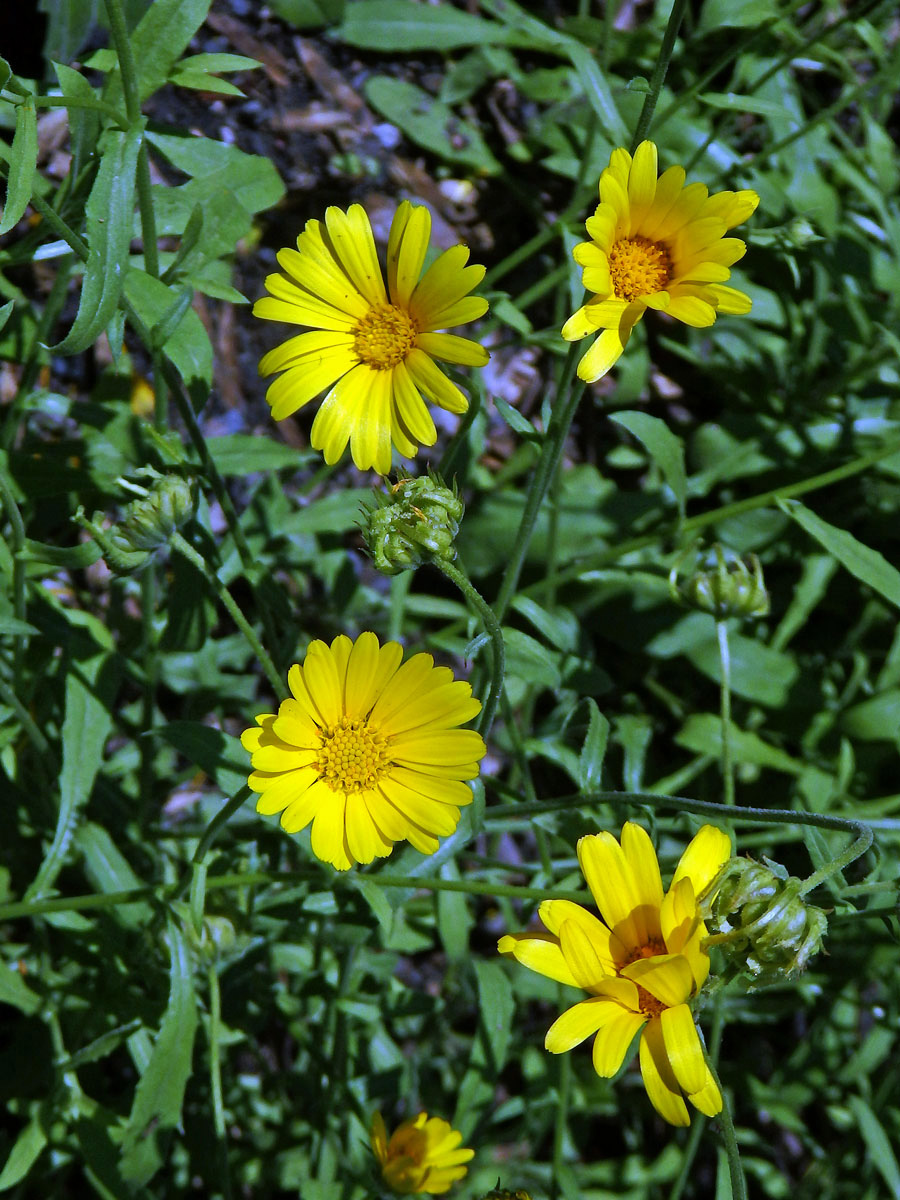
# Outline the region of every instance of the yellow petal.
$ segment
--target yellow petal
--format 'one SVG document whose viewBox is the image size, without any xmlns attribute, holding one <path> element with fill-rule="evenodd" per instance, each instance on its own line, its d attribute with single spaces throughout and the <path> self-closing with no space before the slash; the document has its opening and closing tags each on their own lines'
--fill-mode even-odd
<svg viewBox="0 0 900 1200">
<path fill-rule="evenodd" d="M 562 922 L 559 935 L 562 952 L 579 986 L 587 990 L 591 990 L 608 975 L 601 960 L 597 948 L 583 925 L 574 919 Z"/>
<path fill-rule="evenodd" d="M 433 445 L 436 440 L 436 430 L 430 414 L 404 363 L 398 363 L 394 370 L 394 417 L 401 425 L 413 442 L 428 446 Z"/>
<path fill-rule="evenodd" d="M 345 347 L 337 347 L 330 351 L 324 351 L 312 362 L 304 362 L 289 369 L 269 386 L 266 396 L 274 420 L 282 420 L 298 410 L 348 372 L 352 370 L 357 361 L 354 353 Z"/>
<path fill-rule="evenodd" d="M 557 1054 L 566 1052 L 581 1043 L 594 1034 L 622 1011 L 620 1007 L 606 998 L 591 998 L 577 1004 L 560 1015 L 551 1026 L 545 1037 L 545 1048 L 551 1053 Z"/>
<path fill-rule="evenodd" d="M 609 832 L 582 837 L 577 844 L 577 856 L 589 888 L 605 923 L 620 939 L 629 952 L 646 946 L 648 938 L 644 914 L 640 912 L 641 894 L 637 887 L 629 864 L 618 842 Z"/>
<path fill-rule="evenodd" d="M 578 377 L 587 382 L 595 382 L 606 374 L 614 365 L 623 352 L 627 339 L 631 332 L 630 327 L 624 340 L 619 328 L 604 330 L 581 359 L 577 369 Z"/>
<path fill-rule="evenodd" d="M 612 1019 L 600 1029 L 594 1042 L 592 1053 L 593 1068 L 600 1077 L 610 1078 L 619 1070 L 635 1036 L 646 1023 L 647 1019 L 644 1015 L 625 1010 L 617 1005 L 613 1007 Z"/>
<path fill-rule="evenodd" d="M 264 815 L 272 815 L 282 811 L 305 794 L 318 778 L 318 771 L 311 765 L 297 770 L 271 775 L 253 773 L 248 779 L 248 783 L 252 790 L 259 793 L 256 805 L 257 811 Z"/>
<path fill-rule="evenodd" d="M 387 259 L 388 287 L 392 303 L 403 308 L 407 307 L 422 270 L 431 233 L 431 218 L 428 209 L 423 206 L 413 207 L 409 201 L 402 201 L 392 222 L 389 238 Z"/>
<path fill-rule="evenodd" d="M 372 306 L 384 304 L 387 298 L 369 219 L 361 205 L 352 204 L 346 213 L 332 205 L 326 209 L 325 222 L 337 259 L 357 289 Z"/>
<path fill-rule="evenodd" d="M 471 729 L 450 729 L 446 730 L 420 732 L 416 730 L 397 735 L 392 741 L 391 754 L 393 761 L 403 766 L 415 766 L 419 764 L 428 764 L 449 766 L 481 760 L 487 750 L 480 734 Z"/>
<path fill-rule="evenodd" d="M 735 288 L 727 287 L 717 284 L 712 284 L 708 289 L 714 297 L 718 312 L 731 315 L 744 315 L 752 310 L 752 300 L 744 293 Z"/>
<path fill-rule="evenodd" d="M 354 350 L 354 340 L 351 334 L 316 330 L 303 333 L 290 338 L 264 355 L 259 364 L 259 374 L 263 376 L 275 373 L 302 364 L 313 367 L 326 354 L 339 350 L 345 351 L 349 361 L 359 361 Z"/>
<path fill-rule="evenodd" d="M 363 632 L 352 645 L 348 656 L 344 677 L 344 711 L 351 721 L 366 716 L 377 698 L 377 692 L 380 657 L 380 648 L 377 636 L 371 632 Z"/>
<path fill-rule="evenodd" d="M 318 410 L 311 430 L 310 441 L 313 448 L 323 452 L 326 463 L 333 464 L 339 460 L 345 449 L 353 428 L 357 408 L 365 402 L 370 378 L 374 373 L 366 364 L 360 363 L 340 379 L 323 400 Z"/>
<path fill-rule="evenodd" d="M 351 857 L 363 864 L 371 862 L 375 857 L 385 857 L 390 854 L 394 844 L 384 837 L 374 822 L 365 799 L 361 793 L 347 794 L 345 814 L 346 844 Z"/>
<path fill-rule="evenodd" d="M 705 1085 L 700 1091 L 690 1094 L 688 1098 L 695 1107 L 706 1116 L 713 1117 L 722 1111 L 723 1103 L 721 1092 L 707 1067 Z"/>
<path fill-rule="evenodd" d="M 630 225 L 629 232 L 632 236 L 637 233 L 644 216 L 654 201 L 658 175 L 658 161 L 657 148 L 652 141 L 644 141 L 636 149 L 628 179 L 628 192 L 630 208 Z"/>
<path fill-rule="evenodd" d="M 692 327 L 707 327 L 713 324 L 716 318 L 716 309 L 711 303 L 697 296 L 680 294 L 675 293 L 671 297 L 670 302 L 666 311 L 673 317 Z"/>
<path fill-rule="evenodd" d="M 443 252 L 432 264 L 415 287 L 410 300 L 410 313 L 419 329 L 436 329 L 446 327 L 437 318 L 437 314 L 455 304 L 482 281 L 486 269 L 481 265 L 466 266 L 469 256 L 469 248 L 463 245 L 457 245 Z"/>
<path fill-rule="evenodd" d="M 686 1003 L 665 1009 L 660 1018 L 666 1054 L 678 1084 L 687 1094 L 700 1092 L 706 1084 L 707 1068 L 699 1036 L 691 1011 Z"/>
<path fill-rule="evenodd" d="M 294 284 L 358 322 L 366 315 L 370 308 L 369 302 L 353 285 L 345 273 L 338 268 L 336 263 L 329 259 L 326 264 L 318 262 L 310 255 L 285 247 L 276 256 L 279 264 Z"/>
<path fill-rule="evenodd" d="M 537 933 L 533 934 L 524 933 L 503 936 L 498 943 L 498 952 L 512 956 L 523 965 L 540 974 L 557 981 L 574 987 L 578 986 L 574 976 L 562 953 L 558 939 L 549 935 Z"/>
<path fill-rule="evenodd" d="M 482 367 L 489 361 L 489 354 L 483 347 L 472 340 L 448 333 L 426 333 L 418 334 L 415 344 L 428 355 L 445 362 Z"/>
<path fill-rule="evenodd" d="M 489 305 L 486 299 L 476 296 L 466 296 L 442 308 L 431 310 L 427 320 L 423 317 L 415 319 L 418 327 L 424 331 L 430 331 L 450 328 L 476 320 L 487 312 Z M 468 271 L 476 268 L 467 268 Z"/>
<path fill-rule="evenodd" d="M 389 474 L 392 465 L 391 444 L 391 416 L 393 371 L 389 370 L 370 371 L 364 383 L 360 381 L 355 384 L 351 402 L 354 408 L 350 434 L 350 445 L 353 462 L 361 470 L 373 469 L 383 476 Z M 361 391 L 366 387 L 366 395 Z"/>
<path fill-rule="evenodd" d="M 293 834 L 301 831 L 313 820 L 320 807 L 330 804 L 334 795 L 330 788 L 319 780 L 315 780 L 303 794 L 296 797 L 284 810 L 281 817 L 281 825 L 286 832 Z"/>
<path fill-rule="evenodd" d="M 589 911 L 576 903 L 564 900 L 550 900 L 541 902 L 539 909 L 539 917 L 550 933 L 558 935 L 564 921 L 570 920 L 581 926 L 591 942 L 607 974 L 615 974 L 618 963 L 622 962 L 626 956 L 620 941 Z"/>
<path fill-rule="evenodd" d="M 405 364 L 414 383 L 430 400 L 446 410 L 459 414 L 464 413 L 468 408 L 468 401 L 459 388 L 445 376 L 425 352 L 414 347 L 407 356 Z"/>
<path fill-rule="evenodd" d="M 680 879 L 687 878 L 691 880 L 695 897 L 700 897 L 732 855 L 732 846 L 730 836 L 723 829 L 710 825 L 704 825 L 696 834 L 683 853 L 677 866 L 672 882 L 673 887 Z"/>
<path fill-rule="evenodd" d="M 657 855 L 649 836 L 643 827 L 632 822 L 626 822 L 622 829 L 621 844 L 624 856 L 630 867 L 639 899 L 639 907 L 645 910 L 647 930 L 650 938 L 660 937 L 660 931 L 658 914 L 663 898 L 663 890 Z"/>
<path fill-rule="evenodd" d="M 650 1100 L 657 1112 L 669 1123 L 676 1126 L 689 1126 L 690 1118 L 686 1106 L 666 1055 L 662 1032 L 659 1020 L 650 1020 L 645 1027 L 640 1045 L 640 1063 L 643 1080 Z"/>
<path fill-rule="evenodd" d="M 692 975 L 687 961 L 682 955 L 656 955 L 650 958 L 639 959 L 622 968 L 621 974 L 643 988 L 665 1005 L 671 1007 L 683 1004 L 691 994 L 693 983 Z"/>
<path fill-rule="evenodd" d="M 311 844 L 313 853 L 322 861 L 330 864 L 340 871 L 349 869 L 353 862 L 346 843 L 345 826 L 345 817 L 346 797 L 339 793 L 332 793 L 331 801 L 320 806 L 312 823 Z"/>
<path fill-rule="evenodd" d="M 303 677 L 310 696 L 322 718 L 322 723 L 325 728 L 333 728 L 343 715 L 343 681 L 339 676 L 335 659 L 330 647 L 326 646 L 324 642 L 316 640 L 309 644 L 303 668 Z"/>
<path fill-rule="evenodd" d="M 357 323 L 355 319 L 297 288 L 279 275 L 270 275 L 264 283 L 272 295 L 257 300 L 252 311 L 255 317 L 339 332 L 350 333 Z"/>
<path fill-rule="evenodd" d="M 403 815 L 420 827 L 436 836 L 449 837 L 455 830 L 459 821 L 459 810 L 414 790 L 392 773 L 379 781 L 379 789 Z"/>
</svg>

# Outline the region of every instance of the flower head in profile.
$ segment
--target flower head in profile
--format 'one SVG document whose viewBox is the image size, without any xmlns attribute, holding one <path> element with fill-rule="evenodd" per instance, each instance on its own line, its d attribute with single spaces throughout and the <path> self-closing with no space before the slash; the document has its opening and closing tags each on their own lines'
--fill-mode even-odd
<svg viewBox="0 0 900 1200">
<path fill-rule="evenodd" d="M 444 251 L 422 275 L 432 221 L 428 210 L 402 201 L 392 221 L 387 250 L 387 287 L 378 258 L 369 217 L 358 203 L 345 211 L 331 205 L 323 222 L 311 219 L 297 239 L 297 249 L 285 248 L 276 255 L 283 272 L 270 275 L 265 284 L 270 295 L 255 302 L 254 315 L 312 328 L 268 352 L 259 363 L 260 374 L 282 373 L 268 388 L 267 400 L 277 421 L 291 415 L 328 388 L 312 426 L 311 443 L 330 465 L 340 459 L 349 439 L 353 461 L 360 470 L 372 468 L 384 475 L 392 469 L 391 444 L 405 457 L 415 456 L 419 444 L 430 446 L 436 441 L 436 430 L 425 400 L 456 414 L 465 412 L 469 401 L 433 361 L 484 367 L 489 357 L 484 348 L 471 340 L 441 331 L 473 321 L 487 312 L 487 300 L 469 295 L 485 275 L 483 266 L 466 266 L 469 250 L 461 244 Z"/>
<path fill-rule="evenodd" d="M 424 1194 L 445 1194 L 453 1183 L 463 1178 L 467 1172 L 466 1164 L 474 1157 L 474 1150 L 461 1147 L 462 1134 L 454 1130 L 448 1122 L 438 1117 L 428 1117 L 424 1111 L 415 1118 L 404 1122 L 388 1137 L 384 1121 L 380 1113 L 375 1112 L 371 1127 L 371 1144 L 385 1183 L 396 1195 Z"/>
<path fill-rule="evenodd" d="M 721 1095 L 707 1065 L 690 1005 L 709 975 L 709 958 L 701 943 L 706 934 L 698 902 L 732 854 L 729 836 L 713 826 L 703 826 L 685 850 L 668 891 L 664 892 L 656 853 L 644 828 L 629 822 L 622 829 L 621 844 L 608 832 L 581 838 L 577 847 L 579 863 L 603 920 L 574 902 L 559 900 L 543 901 L 538 912 L 547 932 L 505 935 L 497 948 L 540 974 L 589 992 L 589 996 L 561 1015 L 546 1034 L 546 1049 L 561 1054 L 594 1035 L 593 1064 L 599 1076 L 611 1077 L 619 1070 L 632 1040 L 640 1032 L 640 1068 L 649 1098 L 662 1117 L 673 1125 L 689 1125 L 684 1093 L 700 1112 L 713 1116 L 722 1109 Z"/>
<path fill-rule="evenodd" d="M 282 702 L 277 713 L 257 716 L 257 727 L 244 731 L 241 743 L 251 754 L 250 788 L 258 793 L 257 810 L 265 814 L 281 813 L 281 824 L 288 833 L 297 833 L 312 822 L 311 843 L 315 856 L 340 870 L 389 855 L 396 841 L 407 840 L 425 855 L 438 849 L 438 838 L 455 832 L 462 806 L 469 804 L 473 796 L 465 781 L 477 776 L 486 747 L 479 733 L 458 727 L 479 713 L 481 706 L 467 682 L 455 680 L 449 667 L 436 667 L 430 654 L 418 653 L 401 665 L 402 647 L 393 641 L 380 646 L 374 633 L 364 633 L 354 642 L 341 634 L 329 645 L 317 639 L 310 643 L 303 665 L 292 666 L 287 677 L 292 697 Z"/>
<path fill-rule="evenodd" d="M 672 165 L 659 178 L 657 148 L 653 142 L 643 141 L 633 156 L 623 148 L 614 150 L 599 183 L 600 203 L 585 225 L 591 240 L 577 245 L 572 254 L 582 267 L 584 288 L 594 294 L 565 324 L 561 334 L 568 342 L 599 334 L 578 365 L 578 376 L 589 383 L 605 375 L 620 357 L 633 329 L 648 308 L 660 310 L 690 326 L 711 326 L 719 313 L 741 315 L 750 311 L 752 301 L 743 293 L 727 285 L 731 267 L 747 251 L 743 240 L 724 236 L 728 230 L 750 217 L 760 200 L 754 190 L 726 191 L 709 195 L 706 185 L 698 182 L 685 186 L 685 169 Z"/>
</svg>

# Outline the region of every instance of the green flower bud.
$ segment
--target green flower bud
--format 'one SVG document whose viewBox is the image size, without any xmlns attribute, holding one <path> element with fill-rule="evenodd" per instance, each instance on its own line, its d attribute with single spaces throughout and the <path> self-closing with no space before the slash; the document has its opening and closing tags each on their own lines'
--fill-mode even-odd
<svg viewBox="0 0 900 1200">
<path fill-rule="evenodd" d="M 480 1200 L 531 1200 L 530 1195 L 523 1189 L 518 1189 L 514 1191 L 501 1188 L 498 1181 L 497 1187 L 493 1189 L 484 1195 Z"/>
<path fill-rule="evenodd" d="M 192 509 L 191 485 L 188 481 L 176 475 L 161 476 L 150 467 L 141 472 L 154 480 L 150 491 L 138 485 L 126 485 L 141 494 L 125 507 L 120 521 L 108 527 L 103 527 L 104 514 L 96 511 L 89 521 L 80 507 L 74 519 L 89 532 L 100 547 L 108 566 L 117 574 L 126 575 L 140 569 L 152 558 L 154 552 L 168 543 L 171 536 L 189 517 Z"/>
<path fill-rule="evenodd" d="M 747 555 L 747 562 L 733 555 L 727 556 L 722 546 L 716 543 L 707 557 L 681 585 L 678 578 L 685 560 L 679 559 L 673 566 L 669 576 L 670 591 L 674 600 L 711 615 L 718 621 L 731 617 L 745 618 L 763 616 L 769 612 L 769 600 L 758 558 L 754 554 Z"/>
<path fill-rule="evenodd" d="M 436 476 L 430 473 L 424 478 L 401 477 L 386 493 L 376 493 L 376 507 L 364 510 L 363 532 L 367 547 L 378 569 L 387 574 L 396 574 L 404 570 L 413 569 L 436 558 L 452 563 L 456 556 L 455 542 L 464 508 L 455 488 L 449 488 Z"/>
<path fill-rule="evenodd" d="M 828 925 L 825 911 L 807 903 L 802 896 L 803 881 L 787 874 L 776 863 L 769 867 L 745 858 L 733 858 L 723 868 L 709 903 L 710 944 L 719 946 L 734 965 L 746 970 L 756 982 L 772 981 L 801 973 L 820 949 Z"/>
</svg>

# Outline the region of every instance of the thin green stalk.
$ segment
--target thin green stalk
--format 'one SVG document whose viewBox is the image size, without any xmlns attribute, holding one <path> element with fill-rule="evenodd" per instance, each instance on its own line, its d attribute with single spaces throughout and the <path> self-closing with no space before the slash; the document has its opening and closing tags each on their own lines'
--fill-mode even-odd
<svg viewBox="0 0 900 1200">
<path fill-rule="evenodd" d="M 13 489 L 12 482 L 4 467 L 0 466 L 0 497 L 10 525 L 13 561 L 13 608 L 15 619 L 25 623 L 27 615 L 26 594 L 26 563 L 23 553 L 26 537 L 25 527 Z M 23 655 L 27 642 L 27 635 L 23 633 L 15 633 L 13 643 L 13 674 L 14 686 L 18 687 Z"/>
<path fill-rule="evenodd" d="M 532 480 L 530 484 L 516 536 L 494 608 L 498 621 L 502 621 L 514 596 L 544 497 L 557 469 L 568 433 L 584 389 L 584 384 L 574 384 L 575 371 L 581 347 L 574 341 L 569 347 L 557 392 L 557 404 L 553 410 Z"/>
<path fill-rule="evenodd" d="M 730 806 L 735 805 L 735 787 L 732 745 L 731 706 L 731 661 L 726 620 L 716 620 L 716 627 L 721 669 L 720 698 L 720 713 L 722 746 L 721 761 L 725 803 Z"/>
<path fill-rule="evenodd" d="M 156 637 L 154 621 L 157 593 L 155 565 L 151 560 L 141 572 L 141 659 L 144 671 L 142 687 L 142 732 L 148 734 L 154 728 L 156 708 L 156 691 L 158 679 L 158 660 L 156 650 Z M 152 736 L 139 738 L 140 754 L 140 795 L 146 811 L 151 803 L 155 753 L 156 749 Z"/>
<path fill-rule="evenodd" d="M 0 700 L 15 712 L 27 736 L 46 766 L 46 757 L 52 753 L 50 744 L 14 691 L 4 680 L 0 677 Z"/>
<path fill-rule="evenodd" d="M 692 1172 L 694 1162 L 706 1125 L 707 1118 L 702 1114 L 698 1114 L 693 1118 L 688 1137 L 684 1147 L 680 1171 L 670 1191 L 668 1200 L 680 1200 Z"/>
<path fill-rule="evenodd" d="M 649 129 L 672 56 L 678 33 L 687 8 L 687 0 L 674 0 L 655 66 L 649 84 L 649 89 L 645 97 L 631 144 L 632 153 L 645 138 Z"/>
<path fill-rule="evenodd" d="M 492 669 L 489 693 L 479 718 L 477 729 L 486 739 L 490 732 L 503 686 L 505 671 L 505 646 L 500 623 L 491 607 L 487 604 L 464 572 L 454 565 L 440 559 L 434 559 L 433 563 L 462 593 L 479 615 L 490 640 L 492 651 Z"/>
<path fill-rule="evenodd" d="M 27 101 L 36 108 L 50 108 L 83 109 L 95 111 L 109 118 L 119 129 L 124 131 L 128 129 L 129 123 L 117 109 L 97 98 L 92 99 L 69 96 L 44 96 L 28 95 Z M 25 97 L 19 97 L 6 93 L 0 93 L 0 100 L 13 105 L 20 105 L 26 102 Z"/>
<path fill-rule="evenodd" d="M 210 1081 L 213 1106 L 214 1129 L 219 1152 L 220 1172 L 220 1182 L 225 1200 L 231 1200 L 232 1192 L 228 1156 L 227 1136 L 222 1088 L 220 1054 L 221 1012 L 221 1000 L 218 973 L 215 963 L 210 963 L 207 974 L 210 1004 L 208 1022 Z"/>
<path fill-rule="evenodd" d="M 564 1162 L 564 1151 L 572 1078 L 572 1055 L 562 1053 L 559 1057 L 558 1074 L 558 1096 L 555 1121 L 553 1148 L 553 1166 L 551 1182 L 551 1200 L 557 1200 L 561 1193 L 561 1179 Z"/>
<path fill-rule="evenodd" d="M 278 700 L 284 700 L 288 694 L 286 687 L 267 652 L 253 629 L 216 572 L 211 569 L 199 553 L 177 531 L 170 535 L 170 543 L 173 548 L 195 566 L 206 578 L 257 656 Z"/>
<path fill-rule="evenodd" d="M 707 1065 L 723 1098 L 723 1108 L 718 1118 L 722 1133 L 722 1137 L 728 1160 L 732 1191 L 732 1200 L 747 1200 L 747 1187 L 729 1103 L 713 1063 L 707 1057 Z"/>
</svg>

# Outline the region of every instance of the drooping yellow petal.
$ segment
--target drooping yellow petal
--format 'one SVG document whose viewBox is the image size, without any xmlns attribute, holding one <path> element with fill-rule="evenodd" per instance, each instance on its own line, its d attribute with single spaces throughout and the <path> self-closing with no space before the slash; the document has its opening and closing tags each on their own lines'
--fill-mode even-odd
<svg viewBox="0 0 900 1200">
<path fill-rule="evenodd" d="M 593 1068 L 600 1077 L 610 1078 L 619 1070 L 635 1036 L 647 1022 L 645 1015 L 614 1006 L 614 1014 L 611 1020 L 600 1029 L 594 1042 L 592 1053 Z"/>
<path fill-rule="evenodd" d="M 659 1114 L 669 1123 L 676 1126 L 689 1126 L 690 1118 L 682 1094 L 667 1057 L 659 1020 L 650 1020 L 644 1029 L 640 1045 L 640 1063 L 643 1081 L 651 1102 Z"/>
<path fill-rule="evenodd" d="M 498 941 L 498 952 L 512 956 L 523 965 L 540 974 L 557 981 L 575 987 L 579 986 L 570 967 L 564 957 L 558 939 L 549 935 L 538 933 L 530 934 L 506 934 Z"/>
<path fill-rule="evenodd" d="M 551 1026 L 545 1037 L 545 1048 L 552 1054 L 564 1053 L 583 1042 L 605 1026 L 623 1011 L 618 1005 L 606 998 L 591 998 L 577 1004 L 560 1015 Z"/>
<path fill-rule="evenodd" d="M 678 1084 L 687 1094 L 700 1092 L 706 1084 L 707 1068 L 701 1044 L 691 1011 L 686 1003 L 664 1009 L 660 1016 L 661 1027 L 666 1054 Z"/>
</svg>

